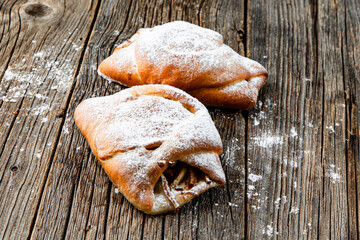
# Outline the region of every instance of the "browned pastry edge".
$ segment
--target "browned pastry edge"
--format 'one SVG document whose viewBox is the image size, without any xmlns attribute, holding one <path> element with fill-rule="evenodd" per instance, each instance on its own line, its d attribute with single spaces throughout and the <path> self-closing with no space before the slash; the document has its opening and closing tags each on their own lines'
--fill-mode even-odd
<svg viewBox="0 0 360 240">
<path fill-rule="evenodd" d="M 220 91 L 233 85 L 239 81 L 235 81 L 225 86 L 204 88 L 201 88 L 187 92 L 191 95 L 196 98 L 204 104 L 210 106 L 222 107 L 238 109 L 251 109 L 256 105 L 258 97 L 258 92 L 261 87 L 265 84 L 267 77 L 267 73 L 263 73 L 263 75 L 257 76 L 252 78 L 248 80 L 239 80 L 242 81 L 248 81 L 247 87 L 249 87 L 251 80 L 255 78 L 261 79 L 260 83 L 257 87 L 252 89 L 249 95 L 242 98 L 238 98 L 238 93 L 236 90 L 232 91 Z"/>
</svg>

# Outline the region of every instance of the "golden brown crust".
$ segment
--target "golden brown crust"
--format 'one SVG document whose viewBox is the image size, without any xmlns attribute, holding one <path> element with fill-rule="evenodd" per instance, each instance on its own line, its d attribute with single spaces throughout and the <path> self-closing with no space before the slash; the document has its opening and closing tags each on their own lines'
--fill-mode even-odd
<svg viewBox="0 0 360 240">
<path fill-rule="evenodd" d="M 192 199 L 196 195 L 200 194 L 210 188 L 225 184 L 225 177 L 218 156 L 223 152 L 220 137 L 205 107 L 198 101 L 179 89 L 163 85 L 145 85 L 127 89 L 111 96 L 84 100 L 77 108 L 74 117 L 76 123 L 88 142 L 94 154 L 101 164 L 112 181 L 132 204 L 142 211 L 152 214 L 156 214 L 174 210 L 174 206 L 169 199 L 176 202 L 181 206 Z M 155 191 L 155 187 L 165 170 L 176 161 L 183 163 L 178 166 L 198 169 L 200 176 L 196 185 L 177 192 L 172 188 L 167 199 L 165 190 Z M 208 184 L 205 183 L 205 177 L 209 177 L 212 182 Z"/>
<path fill-rule="evenodd" d="M 141 29 L 128 41 L 119 46 L 113 54 L 102 62 L 99 67 L 99 72 L 102 76 L 127 86 L 131 86 L 147 84 L 164 84 L 174 86 L 188 92 L 205 104 L 209 105 L 245 109 L 253 107 L 256 103 L 259 89 L 263 86 L 267 78 L 267 71 L 257 62 L 241 56 L 223 43 L 223 39 L 221 35 L 213 31 L 185 22 L 173 22 L 149 29 Z M 230 93 L 223 90 L 232 86 Z M 253 78 L 257 78 L 257 84 L 252 84 Z M 241 85 L 237 84 L 242 81 Z"/>
<path fill-rule="evenodd" d="M 241 86 L 242 82 L 237 83 L 235 82 L 230 84 L 226 86 L 217 87 L 203 88 L 197 89 L 189 92 L 189 94 L 196 98 L 204 104 L 206 105 L 222 107 L 244 109 L 250 109 L 256 105 L 257 101 L 258 90 L 262 87 L 265 82 L 267 74 L 263 73 L 265 74 L 258 77 L 251 78 L 250 83 L 242 84 L 241 89 L 248 94 L 243 94 L 242 98 L 238 98 L 239 93 L 237 88 L 233 86 L 237 84 Z M 253 79 L 258 79 L 259 83 L 256 84 L 260 87 L 256 88 L 251 84 Z"/>
</svg>

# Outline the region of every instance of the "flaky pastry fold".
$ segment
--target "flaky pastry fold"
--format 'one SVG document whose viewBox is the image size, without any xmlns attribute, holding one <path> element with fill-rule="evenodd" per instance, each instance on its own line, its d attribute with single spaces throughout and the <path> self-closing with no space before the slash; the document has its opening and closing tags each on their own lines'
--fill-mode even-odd
<svg viewBox="0 0 360 240">
<path fill-rule="evenodd" d="M 164 84 L 174 86 L 185 91 L 206 105 L 243 109 L 249 109 L 256 105 L 259 90 L 264 84 L 267 78 L 267 72 L 262 65 L 248 58 L 242 56 L 223 43 L 223 37 L 217 32 L 182 21 L 175 21 L 151 28 L 141 29 L 128 40 L 115 49 L 114 53 L 102 62 L 98 69 L 99 74 L 107 79 L 118 82 L 126 86 L 131 86 L 149 84 Z"/>
<path fill-rule="evenodd" d="M 156 214 L 163 213 L 177 209 L 211 187 L 225 185 L 225 176 L 219 158 L 222 151 L 222 143 L 218 132 L 206 108 L 197 100 L 181 90 L 167 85 L 144 85 L 126 89 L 110 96 L 87 99 L 80 104 L 76 109 L 74 117 L 77 125 L 87 140 L 94 154 L 112 181 L 122 193 L 135 207 L 149 214 Z"/>
</svg>

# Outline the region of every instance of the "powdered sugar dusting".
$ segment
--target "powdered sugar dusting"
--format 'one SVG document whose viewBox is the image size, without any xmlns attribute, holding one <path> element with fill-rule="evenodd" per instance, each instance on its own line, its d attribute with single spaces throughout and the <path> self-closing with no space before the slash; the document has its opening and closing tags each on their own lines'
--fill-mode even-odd
<svg viewBox="0 0 360 240">
<path fill-rule="evenodd" d="M 298 214 L 300 210 L 298 207 L 293 206 L 290 211 L 290 213 L 294 214 Z"/>
<path fill-rule="evenodd" d="M 53 56 L 52 55 L 53 47 L 45 50 L 37 52 L 27 61 L 33 61 L 31 69 L 23 69 L 23 61 L 20 63 L 15 63 L 6 70 L 4 74 L 3 81 L 0 88 L 0 100 L 7 103 L 14 103 L 25 97 L 35 98 L 41 101 L 38 105 L 36 101 L 32 109 L 28 109 L 30 113 L 36 115 L 45 113 L 50 109 L 50 104 L 46 104 L 47 96 L 39 93 L 39 89 L 44 88 L 44 77 L 51 80 L 51 84 L 48 91 L 55 90 L 60 93 L 68 90 L 72 82 L 74 68 L 68 64 L 70 59 L 61 63 L 56 60 L 52 60 Z"/>
<path fill-rule="evenodd" d="M 326 126 L 326 129 L 328 129 L 330 133 L 335 133 L 334 127 L 330 125 L 331 126 Z"/>
<path fill-rule="evenodd" d="M 261 175 L 257 175 L 250 173 L 248 177 L 249 180 L 254 183 L 262 179 L 262 176 Z"/>
<path fill-rule="evenodd" d="M 252 60 L 241 56 L 235 52 L 228 46 L 223 43 L 223 37 L 217 32 L 182 21 L 176 21 L 149 29 L 142 29 L 136 42 L 136 55 L 143 59 L 147 59 L 149 65 L 162 67 L 164 63 L 175 66 L 181 72 L 185 75 L 184 78 L 192 80 L 198 77 L 192 74 L 199 73 L 198 75 L 202 75 L 210 71 L 214 79 L 213 85 L 224 84 L 228 81 L 241 80 L 245 72 L 245 76 L 256 75 L 258 71 L 263 69 L 261 65 Z"/>
<path fill-rule="evenodd" d="M 225 179 L 225 175 L 222 169 L 223 168 L 219 168 L 220 163 L 218 158 L 217 155 L 212 152 L 211 152 L 200 153 L 192 154 L 187 157 L 184 160 L 191 165 L 195 165 L 199 167 L 197 168 L 204 169 L 208 169 L 208 171 L 210 171 L 212 175 L 218 176 L 222 179 Z"/>
<path fill-rule="evenodd" d="M 221 89 L 220 92 L 223 92 L 227 94 L 234 93 L 234 92 L 238 94 L 238 95 L 242 95 L 244 98 L 253 99 L 257 100 L 258 90 L 258 89 L 251 86 L 246 80 L 242 80 L 231 84 Z"/>
<path fill-rule="evenodd" d="M 272 237 L 274 232 L 274 230 L 272 224 L 272 223 L 264 227 L 262 231 L 263 235 L 267 235 L 268 237 Z"/>
<path fill-rule="evenodd" d="M 325 176 L 329 178 L 332 183 L 335 184 L 341 182 L 341 175 L 337 172 L 341 170 L 340 168 L 336 168 L 334 164 L 330 164 L 330 166 L 326 169 Z"/>
<path fill-rule="evenodd" d="M 290 131 L 290 135 L 291 137 L 295 137 L 299 135 L 298 134 L 296 131 L 295 127 L 292 127 Z"/>
<path fill-rule="evenodd" d="M 272 135 L 267 135 L 265 134 L 259 137 L 254 137 L 250 139 L 254 140 L 254 144 L 260 147 L 264 148 L 268 148 L 278 144 L 281 145 L 283 144 L 283 138 L 282 136 Z"/>
<path fill-rule="evenodd" d="M 106 126 L 98 135 L 101 139 L 104 138 L 110 140 L 115 139 L 114 145 L 120 145 L 126 149 L 132 148 L 140 146 L 145 146 L 159 141 L 163 141 L 168 137 L 168 133 L 173 129 L 173 127 L 193 114 L 187 110 L 179 102 L 163 99 L 165 98 L 150 96 L 141 96 L 141 97 L 133 101 L 121 103 L 117 106 L 116 111 L 109 109 L 109 110 L 114 112 L 111 114 L 107 111 L 98 109 L 100 114 L 103 115 L 112 116 L 103 121 L 102 125 Z M 104 107 L 103 105 L 95 106 L 95 108 Z"/>
<path fill-rule="evenodd" d="M 229 206 L 232 207 L 239 207 L 239 205 L 234 203 L 228 202 Z"/>
</svg>

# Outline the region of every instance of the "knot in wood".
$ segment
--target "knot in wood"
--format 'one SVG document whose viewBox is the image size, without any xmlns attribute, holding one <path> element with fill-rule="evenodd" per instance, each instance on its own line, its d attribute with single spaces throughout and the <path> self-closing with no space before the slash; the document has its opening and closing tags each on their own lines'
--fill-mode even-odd
<svg viewBox="0 0 360 240">
<path fill-rule="evenodd" d="M 34 3 L 36 4 L 31 4 L 27 6 L 26 5 L 25 12 L 29 15 L 35 17 L 43 17 L 49 15 L 52 11 L 52 10 L 49 6 L 39 3 Z"/>
</svg>

